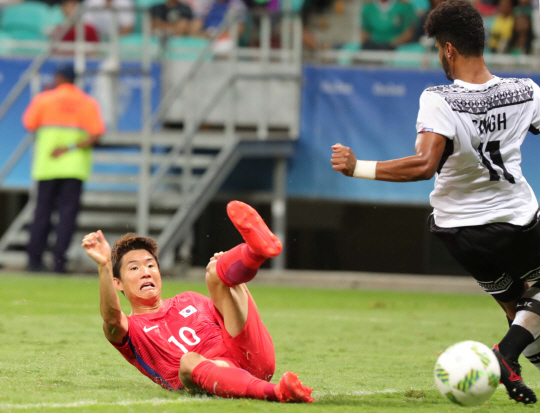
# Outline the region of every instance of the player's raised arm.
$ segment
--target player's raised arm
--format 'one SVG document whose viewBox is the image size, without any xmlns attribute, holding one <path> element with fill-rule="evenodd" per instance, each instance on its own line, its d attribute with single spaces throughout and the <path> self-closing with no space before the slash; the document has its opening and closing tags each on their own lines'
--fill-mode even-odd
<svg viewBox="0 0 540 413">
<path fill-rule="evenodd" d="M 332 145 L 333 152 L 331 161 L 333 169 L 342 173 L 347 176 L 366 179 L 396 182 L 410 182 L 422 180 L 428 180 L 433 177 L 441 160 L 446 144 L 446 138 L 441 135 L 431 132 L 418 133 L 415 148 L 415 155 L 403 158 L 385 161 L 372 161 L 358 160 L 351 149 L 340 144 Z"/>
<path fill-rule="evenodd" d="M 127 318 L 121 309 L 120 301 L 114 284 L 111 257 L 111 249 L 101 230 L 84 236 L 82 245 L 87 253 L 98 265 L 100 284 L 100 309 L 102 317 L 104 321 L 103 327 L 106 338 L 113 343 L 120 344 L 124 342 L 128 332 L 128 323 Z"/>
</svg>

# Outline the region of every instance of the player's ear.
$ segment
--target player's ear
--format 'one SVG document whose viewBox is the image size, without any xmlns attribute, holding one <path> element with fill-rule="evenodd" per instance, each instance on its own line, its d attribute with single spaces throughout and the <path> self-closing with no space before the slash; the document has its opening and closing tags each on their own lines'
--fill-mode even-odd
<svg viewBox="0 0 540 413">
<path fill-rule="evenodd" d="M 121 280 L 122 279 L 116 278 L 118 277 L 113 277 L 113 283 L 116 290 L 124 292 L 123 291 L 123 284 Z"/>
<path fill-rule="evenodd" d="M 455 53 L 456 49 L 454 47 L 450 42 L 446 42 L 444 46 L 444 51 L 443 51 L 447 59 L 451 58 Z"/>
</svg>

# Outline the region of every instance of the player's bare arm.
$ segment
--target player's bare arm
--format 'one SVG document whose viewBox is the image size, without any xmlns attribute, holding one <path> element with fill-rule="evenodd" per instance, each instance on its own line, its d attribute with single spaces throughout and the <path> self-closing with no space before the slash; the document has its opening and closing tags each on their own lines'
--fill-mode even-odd
<svg viewBox="0 0 540 413">
<path fill-rule="evenodd" d="M 338 143 L 332 146 L 333 153 L 331 161 L 333 169 L 340 172 L 346 176 L 394 182 L 411 182 L 431 179 L 434 175 L 441 160 L 446 143 L 446 139 L 444 136 L 431 132 L 418 133 L 415 145 L 415 155 L 403 158 L 379 162 L 358 160 L 351 149 Z"/>
<path fill-rule="evenodd" d="M 106 338 L 113 343 L 120 344 L 124 342 L 128 332 L 128 323 L 127 318 L 121 309 L 121 304 L 114 285 L 112 264 L 111 259 L 111 249 L 101 230 L 85 235 L 82 245 L 86 252 L 98 265 L 100 292 L 100 309 L 102 317 L 104 321 L 103 327 Z"/>
</svg>

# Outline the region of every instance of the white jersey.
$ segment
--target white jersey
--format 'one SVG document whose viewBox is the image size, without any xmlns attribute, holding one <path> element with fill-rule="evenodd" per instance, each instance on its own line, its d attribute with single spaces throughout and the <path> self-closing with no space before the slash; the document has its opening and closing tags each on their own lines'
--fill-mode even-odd
<svg viewBox="0 0 540 413">
<path fill-rule="evenodd" d="M 538 209 L 538 203 L 532 190 L 522 174 L 520 147 L 529 130 L 536 134 L 540 132 L 540 88 L 531 79 L 494 78 L 484 84 L 471 84 L 458 80 L 451 85 L 426 88 L 420 98 L 420 107 L 417 122 L 417 133 L 433 132 L 446 137 L 447 143 L 436 176 L 434 189 L 430 196 L 430 202 L 434 209 L 435 225 L 446 228 L 478 225 L 500 222 L 523 226 L 530 222 Z"/>
</svg>

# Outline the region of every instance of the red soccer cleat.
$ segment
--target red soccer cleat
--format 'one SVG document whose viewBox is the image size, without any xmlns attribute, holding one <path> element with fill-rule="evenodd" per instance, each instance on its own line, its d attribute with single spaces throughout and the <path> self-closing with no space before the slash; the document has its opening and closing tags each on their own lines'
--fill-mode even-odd
<svg viewBox="0 0 540 413">
<path fill-rule="evenodd" d="M 298 374 L 291 372 L 285 372 L 280 381 L 275 388 L 276 395 L 281 402 L 286 403 L 311 403 L 315 400 L 311 396 L 313 389 L 302 384 L 302 383 L 298 378 Z"/>
<path fill-rule="evenodd" d="M 274 257 L 280 254 L 282 250 L 282 243 L 270 230 L 263 220 L 254 208 L 249 205 L 239 201 L 231 201 L 227 206 L 227 212 L 229 217 L 242 236 L 251 251 L 258 255 L 268 258 Z"/>
</svg>

